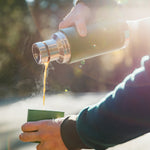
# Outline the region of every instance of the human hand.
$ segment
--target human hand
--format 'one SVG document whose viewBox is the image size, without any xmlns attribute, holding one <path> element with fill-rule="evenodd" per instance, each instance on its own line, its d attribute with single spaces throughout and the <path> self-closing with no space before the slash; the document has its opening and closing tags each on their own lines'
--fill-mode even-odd
<svg viewBox="0 0 150 150">
<path fill-rule="evenodd" d="M 72 9 L 59 25 L 59 29 L 66 28 L 71 26 L 75 26 L 77 30 L 77 31 L 81 37 L 85 37 L 87 34 L 87 29 L 86 25 L 91 15 L 91 11 L 90 8 L 83 3 L 81 2 L 79 2 L 76 6 L 72 8 Z"/>
<path fill-rule="evenodd" d="M 36 121 L 34 122 L 28 122 L 23 125 L 22 128 L 23 133 L 19 135 L 20 140 L 24 142 L 33 142 L 38 141 L 41 143 L 37 145 L 37 150 L 67 150 L 67 149 L 64 144 L 62 140 L 60 130 L 60 126 L 64 119 L 62 118 L 59 119 L 47 120 Z"/>
</svg>

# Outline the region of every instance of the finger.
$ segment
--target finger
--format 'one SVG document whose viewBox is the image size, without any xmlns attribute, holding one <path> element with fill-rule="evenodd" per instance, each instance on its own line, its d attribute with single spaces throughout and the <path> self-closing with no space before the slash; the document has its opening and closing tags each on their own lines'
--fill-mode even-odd
<svg viewBox="0 0 150 150">
<path fill-rule="evenodd" d="M 21 134 L 20 135 L 19 137 L 21 141 L 26 142 L 31 142 L 40 141 L 41 140 L 38 132 L 25 132 Z"/>
<path fill-rule="evenodd" d="M 59 25 L 59 29 L 61 29 L 73 26 L 74 25 L 74 21 L 71 19 L 72 20 L 69 19 L 61 21 Z"/>
<path fill-rule="evenodd" d="M 85 37 L 87 34 L 87 29 L 85 21 L 81 20 L 76 22 L 75 23 L 75 24 L 77 31 L 81 37 Z"/>
<path fill-rule="evenodd" d="M 22 131 L 25 132 L 35 131 L 39 129 L 39 122 L 37 121 L 33 122 L 28 122 L 23 125 L 22 126 Z"/>
<path fill-rule="evenodd" d="M 59 27 L 59 29 L 61 29 L 73 26 L 74 24 L 74 16 L 72 12 L 73 12 L 73 8 L 68 15 L 64 17 L 64 19 L 60 22 Z"/>
</svg>

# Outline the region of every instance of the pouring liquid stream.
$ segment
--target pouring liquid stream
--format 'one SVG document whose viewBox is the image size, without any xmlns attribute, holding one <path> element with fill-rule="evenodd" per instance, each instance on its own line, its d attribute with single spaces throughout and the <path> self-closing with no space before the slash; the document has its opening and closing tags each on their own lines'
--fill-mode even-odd
<svg viewBox="0 0 150 150">
<path fill-rule="evenodd" d="M 45 106 L 45 95 L 46 87 L 46 83 L 47 71 L 49 63 L 50 62 L 47 62 L 45 63 L 44 64 L 45 67 L 44 72 L 43 85 L 43 106 Z"/>
</svg>

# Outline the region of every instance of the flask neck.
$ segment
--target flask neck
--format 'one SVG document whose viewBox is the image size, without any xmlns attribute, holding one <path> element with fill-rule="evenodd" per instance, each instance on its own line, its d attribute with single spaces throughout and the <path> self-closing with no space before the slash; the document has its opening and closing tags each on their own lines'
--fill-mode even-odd
<svg viewBox="0 0 150 150">
<path fill-rule="evenodd" d="M 69 62 L 70 58 L 71 58 L 71 54 L 70 47 L 69 43 L 66 37 L 62 32 L 58 31 L 52 35 L 51 39 L 42 42 L 38 42 L 34 44 L 33 43 L 32 50 L 33 56 L 35 60 L 38 64 L 43 64 L 47 62 L 57 61 L 59 63 L 65 63 Z"/>
</svg>

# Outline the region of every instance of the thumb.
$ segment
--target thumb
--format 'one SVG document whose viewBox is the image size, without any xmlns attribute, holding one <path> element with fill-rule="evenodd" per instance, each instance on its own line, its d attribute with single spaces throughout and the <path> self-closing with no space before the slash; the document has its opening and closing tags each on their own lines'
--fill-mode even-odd
<svg viewBox="0 0 150 150">
<path fill-rule="evenodd" d="M 75 22 L 75 24 L 77 31 L 81 37 L 85 37 L 87 34 L 87 29 L 85 21 L 82 20 L 80 21 Z"/>
</svg>

